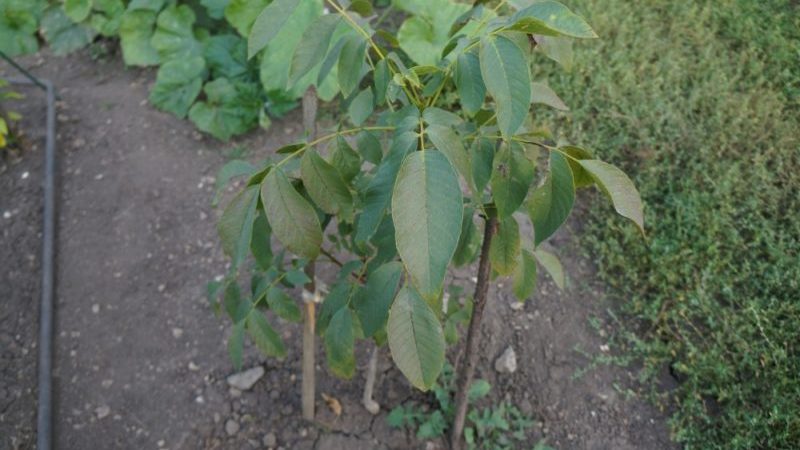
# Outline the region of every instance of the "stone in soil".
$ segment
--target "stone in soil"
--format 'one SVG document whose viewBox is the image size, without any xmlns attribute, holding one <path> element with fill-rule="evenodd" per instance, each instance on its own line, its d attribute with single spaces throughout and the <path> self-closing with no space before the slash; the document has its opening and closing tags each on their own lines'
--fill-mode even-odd
<svg viewBox="0 0 800 450">
<path fill-rule="evenodd" d="M 509 345 L 503 353 L 495 362 L 495 370 L 500 373 L 514 373 L 517 369 L 517 365 L 516 354 L 513 348 Z"/>
<path fill-rule="evenodd" d="M 226 433 L 230 436 L 237 434 L 240 428 L 240 427 L 239 423 L 233 420 L 230 419 L 226 421 L 225 428 Z"/>
<path fill-rule="evenodd" d="M 253 385 L 263 376 L 265 372 L 263 366 L 257 366 L 242 372 L 230 375 L 227 379 L 228 384 L 234 388 L 242 391 L 246 391 L 252 388 Z"/>
</svg>

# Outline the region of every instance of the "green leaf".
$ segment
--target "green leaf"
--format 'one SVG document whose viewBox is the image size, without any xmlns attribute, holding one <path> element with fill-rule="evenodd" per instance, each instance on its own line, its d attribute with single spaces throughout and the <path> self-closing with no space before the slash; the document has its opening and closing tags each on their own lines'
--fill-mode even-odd
<svg viewBox="0 0 800 450">
<path fill-rule="evenodd" d="M 151 40 L 151 44 L 157 51 L 162 61 L 183 60 L 192 57 L 202 56 L 204 52 L 203 45 L 195 37 L 193 27 L 196 17 L 192 9 L 187 5 L 172 5 L 163 10 L 158 16 L 156 29 Z"/>
<path fill-rule="evenodd" d="M 243 262 L 249 251 L 258 200 L 259 191 L 257 186 L 252 186 L 240 192 L 230 203 L 226 208 L 217 226 L 218 231 L 224 252 L 232 259 L 233 266 L 237 267 Z"/>
<path fill-rule="evenodd" d="M 292 252 L 296 254 L 313 260 L 318 256 L 322 240 L 322 232 L 317 214 L 314 209 L 294 188 L 280 168 L 274 168 L 265 177 L 261 190 L 262 200 L 268 220 L 276 238 Z"/>
<path fill-rule="evenodd" d="M 333 46 L 327 53 L 320 67 L 320 70 L 318 74 L 316 84 L 321 86 L 331 72 L 338 61 L 343 47 L 346 41 L 346 36 L 343 37 L 339 38 Z"/>
<path fill-rule="evenodd" d="M 555 254 L 541 249 L 536 249 L 534 252 L 534 256 L 537 262 L 541 265 L 554 281 L 558 288 L 563 290 L 565 286 L 565 275 L 561 263 Z"/>
<path fill-rule="evenodd" d="M 164 6 L 167 0 L 131 0 L 128 5 L 128 11 L 141 10 L 147 10 L 158 13 Z"/>
<path fill-rule="evenodd" d="M 470 149 L 472 169 L 472 176 L 476 189 L 476 194 L 479 194 L 482 194 L 490 180 L 493 169 L 493 163 L 495 155 L 495 143 L 488 139 L 475 139 Z M 477 195 L 477 199 L 482 197 Z"/>
<path fill-rule="evenodd" d="M 94 0 L 93 13 L 90 18 L 91 27 L 105 37 L 117 37 L 125 10 L 125 5 L 122 0 Z"/>
<path fill-rule="evenodd" d="M 466 113 L 471 116 L 478 112 L 482 108 L 486 93 L 486 88 L 481 73 L 480 61 L 477 55 L 473 52 L 462 53 L 458 56 L 454 74 L 454 80 L 458 92 L 461 105 Z"/>
<path fill-rule="evenodd" d="M 78 23 L 82 22 L 89 17 L 92 7 L 92 0 L 64 0 L 64 4 L 63 6 L 65 13 L 73 22 Z"/>
<path fill-rule="evenodd" d="M 270 241 L 271 235 L 271 230 L 263 211 L 258 211 L 256 218 L 253 224 L 253 229 L 250 248 L 254 258 L 259 267 L 263 270 L 268 270 L 272 264 L 273 255 Z"/>
<path fill-rule="evenodd" d="M 321 63 L 327 51 L 335 29 L 341 21 L 341 17 L 337 14 L 328 14 L 317 17 L 315 21 L 310 25 L 311 32 L 305 34 L 298 44 L 292 57 L 289 74 L 289 84 L 293 86 L 296 82 L 313 68 Z"/>
<path fill-rule="evenodd" d="M 477 379 L 470 386 L 468 392 L 468 396 L 469 402 L 473 402 L 487 395 L 491 389 L 491 384 L 485 380 L 481 379 Z"/>
<path fill-rule="evenodd" d="M 206 84 L 204 90 L 206 97 L 206 101 L 196 103 L 189 111 L 189 118 L 199 129 L 210 134 L 220 140 L 227 141 L 230 137 L 247 132 L 257 126 L 258 113 L 262 105 L 259 87 L 253 83 L 231 82 L 225 78 L 219 78 Z"/>
<path fill-rule="evenodd" d="M 596 182 L 600 189 L 610 198 L 618 214 L 631 220 L 636 224 L 640 231 L 644 234 L 643 213 L 643 207 L 640 196 L 633 183 L 627 175 L 617 167 L 599 160 L 579 160 L 578 162 L 592 177 Z"/>
<path fill-rule="evenodd" d="M 365 88 L 353 99 L 349 106 L 348 111 L 349 116 L 352 123 L 357 126 L 361 126 L 365 120 L 369 118 L 373 112 L 374 104 L 373 91 L 369 88 Z"/>
<path fill-rule="evenodd" d="M 218 171 L 215 182 L 215 194 L 211 205 L 214 206 L 218 203 L 223 190 L 232 178 L 246 175 L 250 175 L 256 171 L 256 167 L 246 161 L 238 159 L 235 159 L 228 162 Z"/>
<path fill-rule="evenodd" d="M 504 220 L 501 220 L 498 225 L 498 231 L 491 243 L 489 254 L 490 261 L 494 270 L 501 276 L 510 275 L 516 267 L 519 260 L 519 255 L 521 247 L 520 236 L 518 223 L 514 217 L 509 217 Z"/>
<path fill-rule="evenodd" d="M 286 351 L 282 340 L 269 324 L 263 314 L 257 311 L 252 311 L 247 317 L 247 330 L 249 335 L 258 349 L 265 354 L 272 357 L 283 358 L 286 356 Z"/>
<path fill-rule="evenodd" d="M 357 221 L 355 242 L 368 242 L 378 228 L 391 202 L 393 189 L 401 164 L 406 156 L 417 148 L 417 134 L 412 132 L 405 132 L 395 137 L 386 158 L 378 165 L 375 175 L 371 178 L 363 194 L 363 210 Z"/>
<path fill-rule="evenodd" d="M 226 20 L 232 25 L 241 36 L 245 37 L 249 36 L 252 26 L 259 14 L 270 2 L 270 0 L 230 0 L 224 12 Z"/>
<path fill-rule="evenodd" d="M 389 69 L 387 59 L 382 59 L 376 63 L 376 67 L 374 71 L 374 80 L 373 85 L 375 92 L 376 105 L 381 105 L 385 104 L 387 91 L 391 78 L 391 72 Z"/>
<path fill-rule="evenodd" d="M 95 38 L 95 32 L 89 27 L 84 24 L 77 24 L 73 22 L 67 17 L 62 8 L 56 6 L 52 6 L 45 11 L 41 20 L 41 31 L 53 51 L 57 55 L 64 55 L 82 48 L 90 43 Z"/>
<path fill-rule="evenodd" d="M 503 143 L 494 158 L 492 173 L 490 180 L 493 198 L 497 208 L 500 219 L 508 217 L 516 211 L 524 201 L 534 177 L 535 171 L 534 163 L 525 156 L 523 147 L 515 141 L 509 144 Z"/>
<path fill-rule="evenodd" d="M 39 1 L 31 1 L 25 0 L 9 1 L 0 1 L 0 50 L 10 57 L 37 52 L 39 47 L 36 35 L 39 28 L 39 18 L 43 3 Z M 64 15 L 58 5 L 50 9 L 58 9 Z"/>
<path fill-rule="evenodd" d="M 575 189 L 572 172 L 567 159 L 563 154 L 553 150 L 550 154 L 548 176 L 543 184 L 534 190 L 527 203 L 528 212 L 534 228 L 534 244 L 537 245 L 553 235 L 566 220 L 572 210 L 575 198 Z"/>
<path fill-rule="evenodd" d="M 220 78 L 237 79 L 246 78 L 250 69 L 246 54 L 246 41 L 238 35 L 232 34 L 221 34 L 212 36 L 206 41 L 206 46 L 204 55 L 213 78 Z"/>
<path fill-rule="evenodd" d="M 395 6 L 414 15 L 405 20 L 397 32 L 397 39 L 401 48 L 418 64 L 435 66 L 441 58 L 442 52 L 450 39 L 450 30 L 452 26 L 461 15 L 470 9 L 469 5 L 448 0 L 429 0 L 425 1 L 405 0 L 395 0 Z"/>
<path fill-rule="evenodd" d="M 308 148 L 301 160 L 301 175 L 307 191 L 312 200 L 325 212 L 332 215 L 341 214 L 348 222 L 352 220 L 352 196 L 344 181 L 336 168 L 324 160 L 313 148 Z"/>
<path fill-rule="evenodd" d="M 242 369 L 243 352 L 245 329 L 245 321 L 240 321 L 234 325 L 231 335 L 228 341 L 228 352 L 232 363 L 237 371 Z"/>
<path fill-rule="evenodd" d="M 567 70 L 571 69 L 573 62 L 573 57 L 572 40 L 567 38 L 533 35 L 538 45 L 537 48 L 541 50 L 547 57 L 553 60 Z"/>
<path fill-rule="evenodd" d="M 561 3 L 550 0 L 543 0 L 536 2 L 514 14 L 510 21 L 515 24 L 512 28 L 526 33 L 555 36 L 563 35 L 578 38 L 597 38 L 597 35 L 582 17 L 574 13 Z"/>
<path fill-rule="evenodd" d="M 579 164 L 578 160 L 593 159 L 593 155 L 590 151 L 580 147 L 574 146 L 566 146 L 558 148 L 560 149 L 558 150 L 568 156 L 568 162 L 573 175 L 575 187 L 578 188 L 587 187 L 594 184 L 594 180 L 588 172 Z"/>
<path fill-rule="evenodd" d="M 451 127 L 439 125 L 430 125 L 426 130 L 431 141 L 436 149 L 440 151 L 447 157 L 450 162 L 464 178 L 470 188 L 475 192 L 476 190 L 472 178 L 472 165 L 470 161 L 469 156 L 460 138 Z"/>
<path fill-rule="evenodd" d="M 156 82 L 150 93 L 149 99 L 157 108 L 171 113 L 179 117 L 185 117 L 191 106 L 201 91 L 205 69 L 205 60 L 201 57 L 194 57 L 190 58 L 169 61 L 161 65 L 157 74 Z"/>
<path fill-rule="evenodd" d="M 123 16 L 119 31 L 120 43 L 125 64 L 131 66 L 147 66 L 159 64 L 160 59 L 157 50 L 151 45 L 151 39 L 155 28 L 157 13 L 154 11 L 143 9 L 125 11 Z"/>
<path fill-rule="evenodd" d="M 423 120 L 430 125 L 438 125 L 448 127 L 460 126 L 464 120 L 454 113 L 435 107 L 427 107 L 423 113 Z"/>
<path fill-rule="evenodd" d="M 319 314 L 317 319 L 316 330 L 319 335 L 324 336 L 331 319 L 339 310 L 347 306 L 351 298 L 357 291 L 351 283 L 347 282 L 342 282 L 333 286 L 333 287 L 325 298 L 320 309 Z"/>
<path fill-rule="evenodd" d="M 420 151 L 412 153 L 406 157 L 398 173 L 392 196 L 392 215 L 396 231 L 395 235 L 398 252 L 411 277 L 412 282 L 425 300 L 434 305 L 440 294 L 446 270 L 454 254 L 459 239 L 463 213 L 462 197 L 457 175 L 450 163 L 443 153 L 435 151 Z"/>
<path fill-rule="evenodd" d="M 547 84 L 536 82 L 531 82 L 531 103 L 538 103 L 547 105 L 562 111 L 569 111 L 569 109 L 553 90 Z"/>
<path fill-rule="evenodd" d="M 481 39 L 480 52 L 480 62 L 481 72 L 487 89 L 495 101 L 497 113 L 498 124 L 503 135 L 507 137 L 513 136 L 518 130 L 524 121 L 528 113 L 531 95 L 530 90 L 530 76 L 529 67 L 522 50 L 508 38 L 501 36 L 490 38 Z"/>
<path fill-rule="evenodd" d="M 478 228 L 475 224 L 474 219 L 474 209 L 471 207 L 465 207 L 462 222 L 461 233 L 453 259 L 454 265 L 458 267 L 472 263 L 476 259 L 481 242 L 481 237 Z"/>
<path fill-rule="evenodd" d="M 360 321 L 365 337 L 371 337 L 385 326 L 391 305 L 397 291 L 403 271 L 402 264 L 396 261 L 384 264 L 369 274 L 366 284 L 354 299 L 354 308 Z"/>
<path fill-rule="evenodd" d="M 271 309 L 280 317 L 292 322 L 300 322 L 302 315 L 300 310 L 294 301 L 282 290 L 276 287 L 272 287 L 267 292 L 266 297 L 267 303 Z"/>
<path fill-rule="evenodd" d="M 271 40 L 277 35 L 286 24 L 289 18 L 300 3 L 296 0 L 274 0 L 263 9 L 257 17 L 249 34 L 248 43 L 248 56 L 251 58 L 268 45 Z"/>
<path fill-rule="evenodd" d="M 224 15 L 224 11 L 228 4 L 230 0 L 200 0 L 200 4 L 204 6 L 206 9 L 210 18 L 215 19 L 221 19 Z"/>
<path fill-rule="evenodd" d="M 519 260 L 513 274 L 513 279 L 512 290 L 514 294 L 519 301 L 524 301 L 533 295 L 536 286 L 537 270 L 536 261 L 533 254 L 528 249 L 522 249 Z"/>
<path fill-rule="evenodd" d="M 338 170 L 345 182 L 351 182 L 355 176 L 359 174 L 362 163 L 360 155 L 356 152 L 342 136 L 337 136 L 337 145 L 331 156 L 331 164 Z"/>
<path fill-rule="evenodd" d="M 444 365 L 445 359 L 445 343 L 442 328 L 435 313 L 413 288 L 406 286 L 400 290 L 390 310 L 387 326 L 388 343 L 393 360 L 399 369 L 414 386 L 422 390 L 426 390 L 433 386 Z"/>
<path fill-rule="evenodd" d="M 344 97 L 349 97 L 352 92 L 357 88 L 362 76 L 362 68 L 364 63 L 366 48 L 366 41 L 359 35 L 351 35 L 346 38 L 345 43 L 341 51 L 338 62 L 338 81 L 340 89 Z"/>
<path fill-rule="evenodd" d="M 376 165 L 380 163 L 383 157 L 383 152 L 381 142 L 375 134 L 367 131 L 363 131 L 356 136 L 356 146 L 363 159 Z"/>
<path fill-rule="evenodd" d="M 342 307 L 333 316 L 330 321 L 325 332 L 324 341 L 328 364 L 334 374 L 339 377 L 346 379 L 352 378 L 355 371 L 354 340 L 353 320 L 352 313 L 348 307 Z"/>
</svg>

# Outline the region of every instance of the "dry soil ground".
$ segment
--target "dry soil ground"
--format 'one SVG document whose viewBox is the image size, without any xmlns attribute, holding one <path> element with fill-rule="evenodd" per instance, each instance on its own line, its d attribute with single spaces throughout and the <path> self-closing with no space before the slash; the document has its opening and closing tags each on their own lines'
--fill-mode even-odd
<svg viewBox="0 0 800 450">
<path fill-rule="evenodd" d="M 344 409 L 337 419 L 319 399 L 319 423 L 304 423 L 299 413 L 299 330 L 294 326 L 281 327 L 292 356 L 283 361 L 266 360 L 248 348 L 244 367 L 263 365 L 267 373 L 249 392 L 231 392 L 224 378 L 233 371 L 224 348 L 229 325 L 212 314 L 205 297 L 205 284 L 226 269 L 214 228 L 218 212 L 211 207 L 215 174 L 235 144 L 251 149 L 250 157 L 256 161 L 277 145 L 290 142 L 300 132 L 296 115 L 229 145 L 199 135 L 188 122 L 155 110 L 145 101 L 154 72 L 125 69 L 118 58 L 95 62 L 85 53 L 65 58 L 42 55 L 22 60 L 35 74 L 52 80 L 59 89 L 58 136 L 60 162 L 55 361 L 55 440 L 59 449 L 217 449 L 263 448 L 275 437 L 276 447 L 330 449 L 420 448 L 432 445 L 386 425 L 387 410 L 405 401 L 426 399 L 411 389 L 383 355 L 376 396 L 384 410 L 373 418 L 359 404 L 363 370 L 351 382 L 336 380 L 321 366 L 318 373 L 319 391 L 336 395 Z M 606 303 L 600 290 L 580 280 L 592 280 L 591 264 L 578 258 L 568 230 L 555 239 L 572 281 L 563 294 L 541 275 L 537 295 L 518 311 L 512 310 L 508 284 L 492 287 L 478 375 L 493 382 L 491 401 L 508 398 L 536 421 L 524 448 L 530 448 L 541 439 L 557 449 L 671 449 L 664 416 L 637 397 L 625 399 L 630 372 L 604 365 L 578 378 L 572 376 L 591 362 L 578 349 L 594 354 L 601 353 L 605 338 L 588 323 L 594 317 L 607 330 Z M 35 367 L 39 269 L 40 187 L 44 110 L 41 95 L 27 88 L 28 99 L 19 103 L 29 147 L 22 160 L 0 175 L 0 214 L 10 213 L 0 219 L 0 448 L 30 448 L 35 440 Z M 513 374 L 496 374 L 492 362 L 510 344 L 516 351 L 520 368 Z M 455 277 L 472 288 L 469 275 L 459 272 Z M 359 361 L 366 360 L 367 347 L 359 349 Z"/>
</svg>

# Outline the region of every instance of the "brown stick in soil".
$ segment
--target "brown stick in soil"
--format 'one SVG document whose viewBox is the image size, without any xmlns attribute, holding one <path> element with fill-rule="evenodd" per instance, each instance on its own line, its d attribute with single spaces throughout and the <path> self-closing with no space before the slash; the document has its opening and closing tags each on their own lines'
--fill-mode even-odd
<svg viewBox="0 0 800 450">
<path fill-rule="evenodd" d="M 465 364 L 462 370 L 457 374 L 458 378 L 455 401 L 456 406 L 453 426 L 451 430 L 450 441 L 452 450 L 461 450 L 463 446 L 463 433 L 468 405 L 468 391 L 473 379 L 475 370 L 479 357 L 478 342 L 482 317 L 487 299 L 491 269 L 491 264 L 489 260 L 489 251 L 492 239 L 496 232 L 497 224 L 496 214 L 491 214 L 486 221 L 474 296 L 473 310 L 468 330 L 466 344 L 464 351 Z"/>
<path fill-rule="evenodd" d="M 312 260 L 305 266 L 305 272 L 311 281 L 304 286 L 304 305 L 305 314 L 303 330 L 302 385 L 301 401 L 303 418 L 313 422 L 315 415 L 315 331 L 317 288 L 315 280 L 315 264 Z M 316 135 L 317 100 L 315 90 L 312 85 L 304 94 L 302 102 L 304 128 L 308 139 L 313 140 Z"/>
</svg>

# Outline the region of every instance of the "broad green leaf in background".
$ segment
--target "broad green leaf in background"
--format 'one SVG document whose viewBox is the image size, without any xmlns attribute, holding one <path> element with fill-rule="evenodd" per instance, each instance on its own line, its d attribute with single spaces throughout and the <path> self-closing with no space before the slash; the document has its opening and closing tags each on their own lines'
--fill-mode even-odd
<svg viewBox="0 0 800 450">
<path fill-rule="evenodd" d="M 105 37 L 114 37 L 118 35 L 119 30 L 125 10 L 125 5 L 122 0 L 93 0 L 93 11 L 89 22 L 93 29 Z"/>
<path fill-rule="evenodd" d="M 232 80 L 237 79 L 246 78 L 250 69 L 250 65 L 246 55 L 246 41 L 236 34 L 229 33 L 211 36 L 206 42 L 204 55 L 209 69 L 213 78 L 227 78 Z"/>
<path fill-rule="evenodd" d="M 476 259 L 481 242 L 481 237 L 477 226 L 474 221 L 474 209 L 471 207 L 465 207 L 462 222 L 461 233 L 457 247 L 453 259 L 454 266 L 463 266 L 471 263 Z"/>
<path fill-rule="evenodd" d="M 372 89 L 368 88 L 365 88 L 353 99 L 348 108 L 348 114 L 353 124 L 360 127 L 368 117 L 369 118 L 372 114 L 374 106 L 374 99 Z"/>
<path fill-rule="evenodd" d="M 423 118 L 425 122 L 431 125 L 437 125 L 451 127 L 463 124 L 463 119 L 456 114 L 436 107 L 427 107 L 423 112 Z"/>
<path fill-rule="evenodd" d="M 386 323 L 391 305 L 397 291 L 403 271 L 402 264 L 394 260 L 381 266 L 369 274 L 365 286 L 354 298 L 354 308 L 358 316 L 365 337 L 370 338 L 383 328 Z"/>
<path fill-rule="evenodd" d="M 139 10 L 149 10 L 153 12 L 159 12 L 166 4 L 167 0 L 131 0 L 128 4 L 128 11 Z"/>
<path fill-rule="evenodd" d="M 467 114 L 472 115 L 479 111 L 484 101 L 486 93 L 486 87 L 482 78 L 479 57 L 473 52 L 467 52 L 459 55 L 456 63 L 454 75 L 454 81 L 456 85 L 461 105 Z"/>
<path fill-rule="evenodd" d="M 528 113 L 531 95 L 530 88 L 530 73 L 527 61 L 522 51 L 514 42 L 503 36 L 497 36 L 482 39 L 480 47 L 480 66 L 484 82 L 488 91 L 494 99 L 496 106 L 498 124 L 503 135 L 507 137 L 513 136 L 518 130 L 524 121 Z"/>
<path fill-rule="evenodd" d="M 352 220 L 352 195 L 337 169 L 322 158 L 313 148 L 308 148 L 301 160 L 301 175 L 307 191 L 312 200 L 326 213 L 335 215 L 341 213 L 348 222 Z"/>
<path fill-rule="evenodd" d="M 346 38 L 345 43 L 341 51 L 338 62 L 338 81 L 340 89 L 344 97 L 349 97 L 352 92 L 357 88 L 362 76 L 362 69 L 364 62 L 366 47 L 366 41 L 359 35 L 351 35 Z"/>
<path fill-rule="evenodd" d="M 266 355 L 278 358 L 283 358 L 287 354 L 282 340 L 278 334 L 269 324 L 263 314 L 254 310 L 248 315 L 246 320 L 248 333 L 256 346 Z"/>
<path fill-rule="evenodd" d="M 39 48 L 36 36 L 39 18 L 43 5 L 42 1 L 29 0 L 5 0 L 0 2 L 0 50 L 10 56 L 14 56 L 36 52 Z"/>
<path fill-rule="evenodd" d="M 397 39 L 401 47 L 417 64 L 435 66 L 440 59 L 443 50 L 450 38 L 449 33 L 452 26 L 459 17 L 470 9 L 469 5 L 448 0 L 395 0 L 394 3 L 396 7 L 413 15 L 405 20 L 397 32 Z"/>
<path fill-rule="evenodd" d="M 123 15 L 119 30 L 120 43 L 125 64 L 135 66 L 147 66 L 159 64 L 160 59 L 157 50 L 152 46 L 151 41 L 154 31 L 156 22 L 157 12 L 145 9 L 128 10 Z"/>
<path fill-rule="evenodd" d="M 69 19 L 60 7 L 56 6 L 51 6 L 43 14 L 40 25 L 41 31 L 54 53 L 58 55 L 64 55 L 70 53 L 87 45 L 94 39 L 95 33 L 91 28 L 83 24 L 76 24 Z"/>
<path fill-rule="evenodd" d="M 536 249 L 533 254 L 537 262 L 541 265 L 554 281 L 558 288 L 563 290 L 565 286 L 565 275 L 562 264 L 556 255 L 542 249 Z"/>
<path fill-rule="evenodd" d="M 324 341 L 328 364 L 334 374 L 339 377 L 346 379 L 351 378 L 355 371 L 355 366 L 354 345 L 355 337 L 352 311 L 346 307 L 342 307 L 334 314 L 329 323 L 325 332 Z"/>
<path fill-rule="evenodd" d="M 309 71 L 320 63 L 324 57 L 327 51 L 335 29 L 341 21 L 341 17 L 337 14 L 327 14 L 318 17 L 310 26 L 311 32 L 305 34 L 298 44 L 292 57 L 289 73 L 289 84 L 294 84 Z"/>
<path fill-rule="evenodd" d="M 374 164 L 380 164 L 383 157 L 383 151 L 381 141 L 374 132 L 363 131 L 356 136 L 356 146 L 359 153 L 363 158 L 365 160 Z"/>
<path fill-rule="evenodd" d="M 567 159 L 563 154 L 557 151 L 551 151 L 549 161 L 549 173 L 543 184 L 533 191 L 527 203 L 528 212 L 534 228 L 534 244 L 537 245 L 553 235 L 566 220 L 571 212 L 575 198 L 575 189 L 572 172 Z"/>
<path fill-rule="evenodd" d="M 370 180 L 362 195 L 363 209 L 357 221 L 355 238 L 356 242 L 367 242 L 375 233 L 390 205 L 394 185 L 402 162 L 407 155 L 417 149 L 418 135 L 413 132 L 404 132 L 394 137 L 392 144 L 386 158 L 380 162 L 374 175 Z"/>
<path fill-rule="evenodd" d="M 578 162 L 594 179 L 599 187 L 611 200 L 617 213 L 631 220 L 636 224 L 640 231 L 644 234 L 643 211 L 643 206 L 640 196 L 633 183 L 627 175 L 617 167 L 599 160 L 579 160 Z"/>
<path fill-rule="evenodd" d="M 394 301 L 389 314 L 387 325 L 388 342 L 392 357 L 398 368 L 414 386 L 422 390 L 426 390 L 433 386 L 444 365 L 445 359 L 445 343 L 442 327 L 435 313 L 413 288 L 405 286 L 400 291 Z"/>
<path fill-rule="evenodd" d="M 555 36 L 566 36 L 578 38 L 598 38 L 596 34 L 583 18 L 574 13 L 561 3 L 550 0 L 544 0 L 536 2 L 514 14 L 509 22 L 516 24 L 514 28 L 526 33 Z"/>
<path fill-rule="evenodd" d="M 338 136 L 336 142 L 336 146 L 331 155 L 331 163 L 340 173 L 344 181 L 349 183 L 360 171 L 362 163 L 360 155 L 356 152 L 342 136 Z"/>
<path fill-rule="evenodd" d="M 317 214 L 312 206 L 298 193 L 280 168 L 273 168 L 264 179 L 261 191 L 262 200 L 268 220 L 275 236 L 287 249 L 296 254 L 313 260 L 317 257 L 322 240 L 322 232 Z"/>
<path fill-rule="evenodd" d="M 494 270 L 501 276 L 510 275 L 514 270 L 519 260 L 519 256 L 521 245 L 519 227 L 515 217 L 509 217 L 499 221 L 497 233 L 491 243 L 489 254 L 490 261 Z"/>
<path fill-rule="evenodd" d="M 383 105 L 386 101 L 386 95 L 389 84 L 391 80 L 391 72 L 389 69 L 387 59 L 382 59 L 376 63 L 376 67 L 373 74 L 374 80 L 373 87 L 375 91 L 375 97 L 376 105 Z"/>
<path fill-rule="evenodd" d="M 526 249 L 522 249 L 519 255 L 520 259 L 516 266 L 513 275 L 513 279 L 512 290 L 516 298 L 520 301 L 525 301 L 533 294 L 536 286 L 537 270 L 536 261 L 533 253 Z"/>
<path fill-rule="evenodd" d="M 258 210 L 256 218 L 253 224 L 253 228 L 252 237 L 250 245 L 251 252 L 258 266 L 263 270 L 267 270 L 271 267 L 273 259 L 272 249 L 270 240 L 271 238 L 271 229 L 263 212 Z"/>
<path fill-rule="evenodd" d="M 66 15 L 75 23 L 79 23 L 88 18 L 92 8 L 92 0 L 64 0 L 63 8 Z"/>
<path fill-rule="evenodd" d="M 196 18 L 195 14 L 189 5 L 170 5 L 157 16 L 156 29 L 151 40 L 153 47 L 157 50 L 162 61 L 168 61 L 198 56 L 203 56 L 204 51 L 203 44 L 196 39 L 193 28 Z"/>
<path fill-rule="evenodd" d="M 495 142 L 488 139 L 475 139 L 472 144 L 470 149 L 470 153 L 472 168 L 472 177 L 476 187 L 477 198 L 481 200 L 481 195 L 489 182 L 493 171 L 493 163 L 495 156 Z"/>
<path fill-rule="evenodd" d="M 328 325 L 332 317 L 342 308 L 346 308 L 351 298 L 357 290 L 354 287 L 354 285 L 348 282 L 340 282 L 332 287 L 330 291 L 324 300 L 320 309 L 316 325 L 316 330 L 319 335 L 324 336 L 327 330 Z"/>
<path fill-rule="evenodd" d="M 243 262 L 249 251 L 258 200 L 259 191 L 257 186 L 252 186 L 242 191 L 235 197 L 231 201 L 224 211 L 217 227 L 224 251 L 232 260 L 233 267 L 237 267 Z"/>
<path fill-rule="evenodd" d="M 270 42 L 285 26 L 289 26 L 289 19 L 295 11 L 301 1 L 295 0 L 274 0 L 263 9 L 256 18 L 248 37 L 248 56 L 251 58 L 267 46 Z"/>
<path fill-rule="evenodd" d="M 156 82 L 150 93 L 149 99 L 153 105 L 159 109 L 170 112 L 179 117 L 185 117 L 190 107 L 201 91 L 205 69 L 205 60 L 200 56 L 191 58 L 169 61 L 161 65 L 157 74 Z"/>
<path fill-rule="evenodd" d="M 537 103 L 546 105 L 562 111 L 568 111 L 569 109 L 565 103 L 559 97 L 549 86 L 543 83 L 535 82 L 531 82 L 531 103 Z"/>
<path fill-rule="evenodd" d="M 296 303 L 282 290 L 276 287 L 271 287 L 266 294 L 266 300 L 271 310 L 275 312 L 280 317 L 291 322 L 299 322 L 302 318 L 302 314 Z"/>
<path fill-rule="evenodd" d="M 565 146 L 559 148 L 559 151 L 568 156 L 568 162 L 573 175 L 575 186 L 577 188 L 587 187 L 594 184 L 594 180 L 590 174 L 579 164 L 578 160 L 594 159 L 592 152 L 583 148 L 575 146 Z"/>
<path fill-rule="evenodd" d="M 411 278 L 412 282 L 422 296 L 431 304 L 435 304 L 440 295 L 445 274 L 458 243 L 463 214 L 462 196 L 456 172 L 443 153 L 429 150 L 414 152 L 406 157 L 398 173 L 392 196 L 392 215 L 396 231 L 395 236 L 398 252 Z"/>
<path fill-rule="evenodd" d="M 258 112 L 262 106 L 259 87 L 252 83 L 232 82 L 225 78 L 219 78 L 206 84 L 204 90 L 207 100 L 196 103 L 189 112 L 189 118 L 199 129 L 210 134 L 220 140 L 228 140 L 231 136 L 244 133 L 257 126 Z"/>
<path fill-rule="evenodd" d="M 205 7 L 207 11 L 210 18 L 215 19 L 220 19 L 224 16 L 224 12 L 230 0 L 200 0 L 200 4 Z"/>
<path fill-rule="evenodd" d="M 248 37 L 253 24 L 260 13 L 270 2 L 270 0 L 230 0 L 224 11 L 225 18 L 236 30 L 242 37 Z"/>
<path fill-rule="evenodd" d="M 503 143 L 494 158 L 491 180 L 492 195 L 501 220 L 512 215 L 522 204 L 526 197 L 534 177 L 535 170 L 534 163 L 525 156 L 524 150 L 520 144 L 516 142 Z"/>
</svg>

